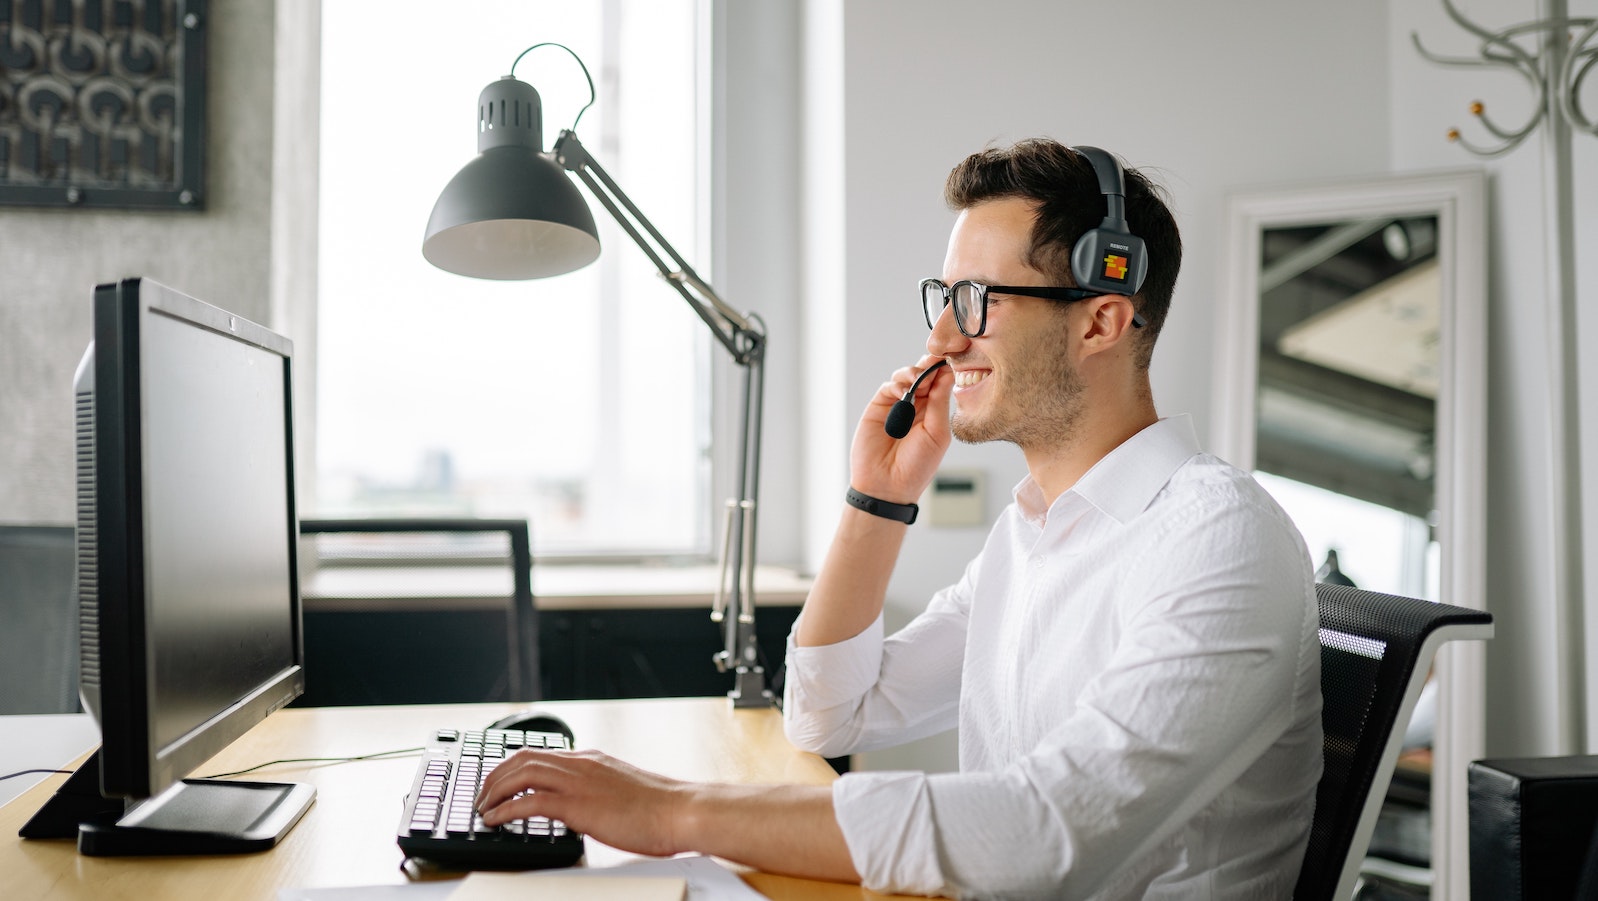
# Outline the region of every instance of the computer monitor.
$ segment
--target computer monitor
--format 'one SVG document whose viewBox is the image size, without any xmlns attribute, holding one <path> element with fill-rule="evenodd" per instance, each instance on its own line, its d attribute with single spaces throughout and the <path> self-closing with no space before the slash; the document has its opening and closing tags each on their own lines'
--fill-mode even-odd
<svg viewBox="0 0 1598 901">
<path fill-rule="evenodd" d="M 79 694 L 100 727 L 101 746 L 21 832 L 26 837 L 76 836 L 85 854 L 222 853 L 270 848 L 296 823 L 315 796 L 311 786 L 186 779 L 196 768 L 304 691 L 303 648 L 297 572 L 290 341 L 266 328 L 145 278 L 97 286 L 93 297 L 93 339 L 75 378 L 78 505 L 77 553 L 81 662 Z"/>
</svg>

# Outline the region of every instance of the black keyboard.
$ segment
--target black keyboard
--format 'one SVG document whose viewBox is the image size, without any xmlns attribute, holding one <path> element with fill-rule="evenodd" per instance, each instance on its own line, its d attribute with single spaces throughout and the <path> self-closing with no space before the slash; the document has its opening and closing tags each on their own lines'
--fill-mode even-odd
<svg viewBox="0 0 1598 901">
<path fill-rule="evenodd" d="M 529 869 L 571 866 L 584 855 L 583 837 L 560 822 L 538 817 L 493 827 L 485 826 L 472 805 L 485 776 L 505 757 L 522 748 L 570 748 L 566 736 L 556 733 L 485 730 L 445 730 L 437 732 L 424 752 L 405 803 L 396 841 L 406 855 L 456 867 L 494 869 Z"/>
</svg>

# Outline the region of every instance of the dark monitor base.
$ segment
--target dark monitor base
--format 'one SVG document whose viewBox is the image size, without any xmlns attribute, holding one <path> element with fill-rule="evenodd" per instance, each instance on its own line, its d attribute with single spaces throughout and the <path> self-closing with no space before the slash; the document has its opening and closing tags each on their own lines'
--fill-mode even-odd
<svg viewBox="0 0 1598 901">
<path fill-rule="evenodd" d="M 120 820 L 81 823 L 78 830 L 79 853 L 90 856 L 108 856 L 247 853 L 267 850 L 275 846 L 306 812 L 315 798 L 315 788 L 309 784 L 244 782 L 196 779 L 184 781 L 167 792 L 128 811 Z"/>
<path fill-rule="evenodd" d="M 273 848 L 307 811 L 315 797 L 315 788 L 309 784 L 244 782 L 199 779 L 185 780 L 163 794 L 125 809 L 122 800 L 102 798 L 98 792 L 98 750 L 19 831 L 24 838 L 68 838 L 76 834 L 80 853 L 89 856 L 185 855 L 251 853 Z"/>
<path fill-rule="evenodd" d="M 98 747 L 87 759 L 55 792 L 18 831 L 22 838 L 43 839 L 71 838 L 77 836 L 79 823 L 109 818 L 113 822 L 121 816 L 126 806 L 122 799 L 106 799 L 99 791 L 100 751 Z"/>
</svg>

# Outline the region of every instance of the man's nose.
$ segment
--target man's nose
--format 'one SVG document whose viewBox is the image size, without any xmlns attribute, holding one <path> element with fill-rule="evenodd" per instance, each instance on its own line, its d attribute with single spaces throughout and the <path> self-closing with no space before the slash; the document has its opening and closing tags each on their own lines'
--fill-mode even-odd
<svg viewBox="0 0 1598 901">
<path fill-rule="evenodd" d="M 960 331 L 951 305 L 946 304 L 933 326 L 926 343 L 928 353 L 938 356 L 944 356 L 964 350 L 971 341 Z"/>
</svg>

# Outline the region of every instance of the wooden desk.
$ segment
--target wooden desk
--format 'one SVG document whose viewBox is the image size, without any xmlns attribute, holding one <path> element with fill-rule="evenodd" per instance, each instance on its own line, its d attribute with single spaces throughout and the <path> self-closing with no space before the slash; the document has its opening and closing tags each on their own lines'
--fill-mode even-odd
<svg viewBox="0 0 1598 901">
<path fill-rule="evenodd" d="M 392 884 L 453 874 L 408 872 L 394 838 L 402 799 L 418 760 L 413 757 L 334 764 L 282 764 L 240 778 L 314 783 L 318 792 L 316 803 L 276 849 L 259 854 L 205 857 L 94 858 L 78 856 L 74 841 L 19 839 L 17 830 L 65 777 L 52 776 L 0 809 L 0 897 L 24 899 L 274 899 L 279 888 Z M 668 776 L 701 781 L 826 784 L 836 777 L 821 758 L 795 750 L 782 735 L 780 716 L 775 710 L 733 710 L 725 698 L 547 702 L 539 705 L 567 719 L 582 747 L 596 748 Z M 437 727 L 479 727 L 521 707 L 508 704 L 288 709 L 277 712 L 199 770 L 201 776 L 288 758 L 357 756 L 421 745 Z M 857 899 L 882 897 L 856 887 L 747 872 L 746 881 L 775 901 L 791 899 Z M 589 839 L 586 863 L 601 867 L 637 858 Z"/>
</svg>

